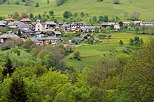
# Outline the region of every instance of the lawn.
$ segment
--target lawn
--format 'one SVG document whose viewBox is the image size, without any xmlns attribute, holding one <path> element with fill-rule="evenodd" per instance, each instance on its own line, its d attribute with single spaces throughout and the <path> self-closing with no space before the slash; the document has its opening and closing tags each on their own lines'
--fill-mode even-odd
<svg viewBox="0 0 154 102">
<path fill-rule="evenodd" d="M 130 16 L 132 12 L 139 12 L 140 14 L 141 19 L 149 21 L 152 20 L 154 20 L 154 13 L 152 13 L 154 9 L 154 4 L 153 0 L 120 0 L 121 3 L 118 5 L 113 4 L 112 1 L 114 0 L 105 0 L 102 2 L 97 2 L 97 0 L 68 0 L 62 5 L 57 7 L 55 4 L 55 0 L 49 0 L 50 2 L 48 5 L 46 0 L 32 0 L 31 2 L 31 6 L 24 6 L 24 3 L 19 2 L 21 3 L 19 5 L 15 5 L 15 2 L 20 0 L 9 0 L 10 5 L 9 3 L 8 5 L 8 1 L 4 4 L 0 4 L 0 15 L 2 16 L 6 16 L 16 11 L 21 12 L 26 12 L 30 13 L 31 12 L 35 14 L 41 14 L 45 12 L 47 12 L 51 10 L 54 10 L 57 17 L 62 16 L 63 12 L 67 10 L 72 11 L 73 13 L 77 12 L 78 13 L 84 12 L 89 14 L 90 16 L 94 16 L 107 15 L 111 17 L 116 16 L 120 17 L 122 20 L 124 17 L 124 15 L 127 11 L 128 15 L 129 16 Z M 35 7 L 35 5 L 38 1 L 39 5 L 40 3 L 40 7 Z"/>
<path fill-rule="evenodd" d="M 79 46 L 79 47 L 74 48 L 74 51 L 80 51 L 81 61 L 75 60 L 76 59 L 71 59 L 69 58 L 73 56 L 73 53 L 66 57 L 65 60 L 66 58 L 66 64 L 67 62 L 68 66 L 75 67 L 73 68 L 78 69 L 86 67 L 92 68 L 97 67 L 100 65 L 101 61 L 103 61 L 105 59 L 109 59 L 121 53 L 122 49 L 126 46 L 129 46 L 129 39 L 134 37 L 136 36 L 140 36 L 138 37 L 143 38 L 144 42 L 145 43 L 146 43 L 149 37 L 148 35 L 138 35 L 131 33 L 125 33 L 121 32 L 119 33 L 113 33 L 109 35 L 112 35 L 112 39 L 102 39 L 100 43 L 92 45 Z M 119 40 L 123 40 L 124 44 L 123 46 L 119 45 Z"/>
</svg>

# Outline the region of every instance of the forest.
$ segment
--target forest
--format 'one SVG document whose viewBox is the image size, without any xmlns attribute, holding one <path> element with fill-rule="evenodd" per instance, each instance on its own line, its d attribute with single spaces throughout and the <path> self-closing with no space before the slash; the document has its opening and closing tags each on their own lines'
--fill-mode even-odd
<svg viewBox="0 0 154 102">
<path fill-rule="evenodd" d="M 86 67 L 82 69 L 76 69 L 67 65 L 64 57 L 73 52 L 73 48 L 69 47 L 65 47 L 62 45 L 49 45 L 43 46 L 35 45 L 32 41 L 27 39 L 25 42 L 19 41 L 15 42 L 7 41 L 3 47 L 7 48 L 0 51 L 0 102 L 153 102 L 154 81 L 154 39 L 150 38 L 147 43 L 142 45 L 136 42 L 129 42 L 136 46 L 126 49 L 131 53 L 122 53 L 118 55 L 111 59 L 102 59 L 101 63 L 98 67 L 92 68 Z M 74 58 L 80 58 L 80 52 L 74 52 Z M 134 41 L 139 38 L 135 37 Z"/>
</svg>

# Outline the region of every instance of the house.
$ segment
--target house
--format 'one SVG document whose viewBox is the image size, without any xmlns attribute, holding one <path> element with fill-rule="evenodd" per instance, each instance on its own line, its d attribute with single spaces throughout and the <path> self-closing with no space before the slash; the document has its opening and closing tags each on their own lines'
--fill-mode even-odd
<svg viewBox="0 0 154 102">
<path fill-rule="evenodd" d="M 40 37 L 46 36 L 45 35 L 45 33 L 41 32 L 37 31 L 39 32 L 35 32 L 33 36 Z"/>
<path fill-rule="evenodd" d="M 6 27 L 6 22 L 4 21 L 0 21 L 0 27 Z"/>
<path fill-rule="evenodd" d="M 123 22 L 123 25 L 130 25 L 132 23 L 128 22 Z"/>
<path fill-rule="evenodd" d="M 28 18 L 23 18 L 19 21 L 25 23 L 29 23 L 33 21 Z"/>
<path fill-rule="evenodd" d="M 96 32 L 95 31 L 96 28 L 100 29 L 102 27 L 98 26 L 88 26 L 83 29 L 81 30 L 85 33 L 92 32 Z"/>
<path fill-rule="evenodd" d="M 105 22 L 107 23 L 102 23 L 101 27 L 102 26 L 104 28 L 110 27 L 111 25 L 115 25 L 115 23 L 113 22 Z"/>
<path fill-rule="evenodd" d="M 59 22 L 58 25 L 61 30 L 63 27 L 63 25 L 68 24 L 67 22 Z"/>
<path fill-rule="evenodd" d="M 144 26 L 142 25 L 147 26 L 154 26 L 154 22 L 143 22 L 139 24 L 141 25 Z"/>
<path fill-rule="evenodd" d="M 61 36 L 63 34 L 59 31 L 53 31 L 52 34 L 53 35 L 57 37 Z"/>
<path fill-rule="evenodd" d="M 30 28 L 29 24 L 21 23 L 17 25 L 17 28 L 20 29 L 28 30 Z"/>
<path fill-rule="evenodd" d="M 14 19 L 12 18 L 6 18 L 5 21 L 10 22 L 14 22 Z"/>
<path fill-rule="evenodd" d="M 138 25 L 139 25 L 143 22 L 141 21 L 134 21 L 133 24 Z"/>
<path fill-rule="evenodd" d="M 120 25 L 116 23 L 114 26 L 114 28 L 116 31 L 120 30 Z"/>
<path fill-rule="evenodd" d="M 83 22 L 75 22 L 71 24 L 71 30 L 74 31 L 77 29 L 83 29 L 88 26 L 87 25 L 87 24 Z"/>
<path fill-rule="evenodd" d="M 90 34 L 85 34 L 83 35 L 81 36 L 83 37 L 76 37 L 75 40 L 78 41 L 83 41 L 91 37 Z M 97 42 L 101 39 L 98 38 L 93 38 L 94 42 Z"/>
<path fill-rule="evenodd" d="M 25 29 L 27 30 L 23 30 L 22 33 L 26 35 L 34 35 L 35 32 L 34 31 L 30 29 Z"/>
<path fill-rule="evenodd" d="M 42 31 L 40 32 L 44 31 L 45 32 L 50 31 L 54 31 L 57 25 L 55 24 L 57 23 L 51 22 L 40 22 L 40 20 L 37 20 L 35 27 L 35 31 Z"/>
<path fill-rule="evenodd" d="M 63 41 L 63 39 L 61 38 L 56 37 L 52 36 L 48 36 L 50 37 L 34 37 L 30 39 L 34 42 L 36 43 L 34 44 L 41 45 L 46 45 L 50 43 L 53 44 L 57 44 Z"/>
<path fill-rule="evenodd" d="M 5 43 L 6 40 L 11 38 L 12 39 L 18 39 L 19 37 L 13 33 L 9 31 L 7 34 L 4 34 L 0 35 L 0 43 Z"/>
<path fill-rule="evenodd" d="M 63 31 L 64 29 L 64 32 L 71 32 L 71 24 L 65 24 L 63 25 L 62 26 Z"/>
</svg>

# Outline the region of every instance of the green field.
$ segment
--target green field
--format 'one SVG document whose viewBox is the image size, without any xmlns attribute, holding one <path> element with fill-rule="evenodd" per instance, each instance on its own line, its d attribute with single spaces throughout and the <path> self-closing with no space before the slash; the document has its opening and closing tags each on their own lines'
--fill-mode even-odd
<svg viewBox="0 0 154 102">
<path fill-rule="evenodd" d="M 7 16 L 7 15 L 15 12 L 16 11 L 21 12 L 25 12 L 29 13 L 31 12 L 35 14 L 47 12 L 50 10 L 54 10 L 57 17 L 62 16 L 63 12 L 67 10 L 69 10 L 73 12 L 73 13 L 77 12 L 78 13 L 85 12 L 89 14 L 91 16 L 107 15 L 111 17 L 114 16 L 118 16 L 122 18 L 123 18 L 124 13 L 126 12 L 130 14 L 135 11 L 140 12 L 140 15 L 141 19 L 149 21 L 152 20 L 154 20 L 154 14 L 153 12 L 154 8 L 154 4 L 153 0 L 120 0 L 121 4 L 117 5 L 116 5 L 111 2 L 114 0 L 105 0 L 102 2 L 97 2 L 97 0 L 68 0 L 62 5 L 57 7 L 55 4 L 55 0 L 49 0 L 50 2 L 48 5 L 46 0 L 31 0 L 31 6 L 24 6 L 24 3 L 22 3 L 21 0 L 7 0 L 8 1 L 4 4 L 0 4 L 0 15 L 3 16 Z M 36 8 L 35 5 L 37 1 L 40 5 L 40 7 Z M 15 5 L 15 3 L 16 1 L 20 1 L 20 3 L 19 5 Z M 7 3 L 9 2 L 10 4 Z"/>
<path fill-rule="evenodd" d="M 105 59 L 109 59 L 117 55 L 118 54 L 120 54 L 122 50 L 125 46 L 129 46 L 129 40 L 130 38 L 134 38 L 136 36 L 140 36 L 138 37 L 143 38 L 145 44 L 147 42 L 149 37 L 151 36 L 147 35 L 138 35 L 130 33 L 124 33 L 120 32 L 122 33 L 114 33 L 110 35 L 112 35 L 112 39 L 103 39 L 102 38 L 101 43 L 92 45 L 88 45 L 76 47 L 74 50 L 76 51 L 80 51 L 81 59 L 81 61 L 76 60 L 74 59 L 70 59 L 71 56 L 73 56 L 73 54 L 70 54 L 70 55 L 66 57 L 66 61 L 69 66 L 75 67 L 75 69 L 77 69 L 85 67 L 93 68 L 98 66 L 99 64 L 100 66 L 101 61 L 103 61 Z M 124 44 L 125 45 L 121 46 L 119 44 L 119 40 L 123 40 Z"/>
</svg>

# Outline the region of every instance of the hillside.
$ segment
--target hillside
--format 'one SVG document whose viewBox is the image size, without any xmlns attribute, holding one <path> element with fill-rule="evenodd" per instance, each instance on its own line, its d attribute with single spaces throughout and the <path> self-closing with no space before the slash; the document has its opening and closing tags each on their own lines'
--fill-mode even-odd
<svg viewBox="0 0 154 102">
<path fill-rule="evenodd" d="M 63 12 L 67 10 L 69 10 L 73 12 L 73 13 L 78 12 L 76 13 L 84 12 L 88 13 L 91 16 L 97 15 L 96 16 L 102 15 L 115 16 L 119 16 L 122 18 L 126 12 L 130 14 L 136 11 L 140 13 L 140 18 L 144 20 L 154 20 L 154 13 L 152 13 L 154 9 L 154 4 L 153 0 L 120 0 L 120 4 L 113 4 L 112 1 L 114 0 L 105 0 L 102 2 L 97 2 L 97 0 L 68 0 L 62 5 L 57 7 L 55 3 L 55 0 L 49 0 L 49 4 L 47 4 L 47 0 L 31 0 L 31 6 L 24 6 L 24 3 L 20 0 L 7 0 L 4 4 L 0 4 L 0 14 L 1 16 L 5 16 L 12 13 L 16 11 L 21 12 L 25 12 L 37 14 L 40 13 L 47 12 L 50 10 L 54 10 L 56 16 L 62 16 Z M 40 5 L 40 7 L 36 8 L 35 5 L 38 2 Z M 15 1 L 19 1 L 20 4 L 19 5 L 15 5 Z"/>
</svg>

